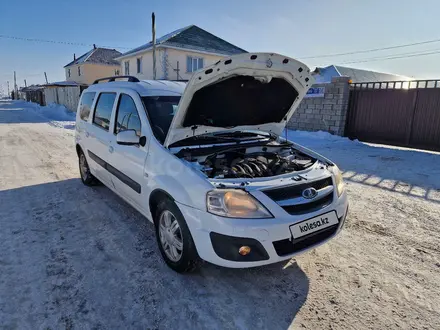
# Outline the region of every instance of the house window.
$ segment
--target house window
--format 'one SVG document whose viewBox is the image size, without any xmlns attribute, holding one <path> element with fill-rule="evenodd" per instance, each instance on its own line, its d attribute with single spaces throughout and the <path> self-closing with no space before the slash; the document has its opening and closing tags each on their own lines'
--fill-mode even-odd
<svg viewBox="0 0 440 330">
<path fill-rule="evenodd" d="M 81 69 L 79 65 L 78 68 L 78 76 L 81 76 Z"/>
<path fill-rule="evenodd" d="M 71 70 L 69 69 L 67 71 L 69 79 L 71 76 Z"/>
<path fill-rule="evenodd" d="M 202 58 L 187 56 L 187 72 L 194 72 L 204 67 L 204 59 Z"/>
<path fill-rule="evenodd" d="M 115 71 L 115 75 L 118 76 L 120 75 L 120 73 L 119 69 L 116 69 Z"/>
<path fill-rule="evenodd" d="M 142 57 L 138 58 L 137 59 L 137 72 L 138 74 L 142 73 Z"/>
<path fill-rule="evenodd" d="M 124 62 L 125 71 L 125 75 L 129 75 L 130 74 L 129 67 L 129 61 L 125 61 L 127 62 Z"/>
</svg>

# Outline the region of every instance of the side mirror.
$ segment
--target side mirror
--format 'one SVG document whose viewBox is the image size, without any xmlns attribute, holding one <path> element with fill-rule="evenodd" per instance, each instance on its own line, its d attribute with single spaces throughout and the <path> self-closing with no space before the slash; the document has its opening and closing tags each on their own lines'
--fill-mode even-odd
<svg viewBox="0 0 440 330">
<path fill-rule="evenodd" d="M 125 131 L 121 131 L 117 134 L 116 139 L 117 144 L 124 145 L 133 145 L 140 144 L 140 138 L 136 135 L 136 131 L 134 130 L 123 130 Z"/>
</svg>

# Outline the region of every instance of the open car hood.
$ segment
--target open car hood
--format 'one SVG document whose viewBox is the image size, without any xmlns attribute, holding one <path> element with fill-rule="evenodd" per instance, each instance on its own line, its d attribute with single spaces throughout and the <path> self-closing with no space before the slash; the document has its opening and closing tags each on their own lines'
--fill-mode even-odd
<svg viewBox="0 0 440 330">
<path fill-rule="evenodd" d="M 271 53 L 245 53 L 220 60 L 216 63 L 195 73 L 187 84 L 165 140 L 164 146 L 169 147 L 176 142 L 194 136 L 226 130 L 255 130 L 280 134 L 314 81 L 309 69 L 305 64 L 288 57 Z"/>
</svg>

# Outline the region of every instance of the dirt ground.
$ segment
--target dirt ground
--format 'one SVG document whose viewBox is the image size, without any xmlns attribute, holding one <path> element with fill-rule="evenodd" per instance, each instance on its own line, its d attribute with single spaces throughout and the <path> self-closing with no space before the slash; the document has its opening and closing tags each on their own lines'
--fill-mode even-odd
<svg viewBox="0 0 440 330">
<path fill-rule="evenodd" d="M 350 202 L 350 209 L 346 227 L 339 236 L 327 244 L 295 258 L 296 263 L 284 270 L 282 264 L 243 270 L 226 269 L 207 264 L 196 274 L 180 275 L 170 270 L 161 259 L 155 242 L 153 226 L 136 211 L 105 187 L 88 188 L 82 185 L 78 175 L 72 123 L 53 122 L 24 103 L 0 102 L 0 329 L 288 329 L 439 329 L 440 317 L 440 154 L 368 145 L 343 139 L 333 139 L 311 134 L 293 134 L 291 138 L 327 156 L 340 165 L 346 179 Z"/>
</svg>

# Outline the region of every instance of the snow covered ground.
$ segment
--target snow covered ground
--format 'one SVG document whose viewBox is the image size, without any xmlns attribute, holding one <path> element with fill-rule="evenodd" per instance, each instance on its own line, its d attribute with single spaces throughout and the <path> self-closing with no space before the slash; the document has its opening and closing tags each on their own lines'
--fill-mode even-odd
<svg viewBox="0 0 440 330">
<path fill-rule="evenodd" d="M 323 329 L 359 329 L 436 328 L 440 318 L 440 154 L 365 144 L 323 133 L 289 132 L 289 138 L 334 160 L 344 172 L 350 199 L 350 212 L 346 226 L 341 235 L 329 243 L 297 258 L 295 264 L 284 270 L 280 264 L 255 269 L 235 270 L 205 265 L 199 273 L 185 276 L 176 274 L 167 267 L 159 256 L 152 226 L 138 213 L 105 187 L 87 188 L 80 183 L 74 146 L 74 116 L 58 107 L 40 107 L 22 102 L 0 101 L 0 328 L 13 329 L 282 329 L 290 328 Z"/>
</svg>

